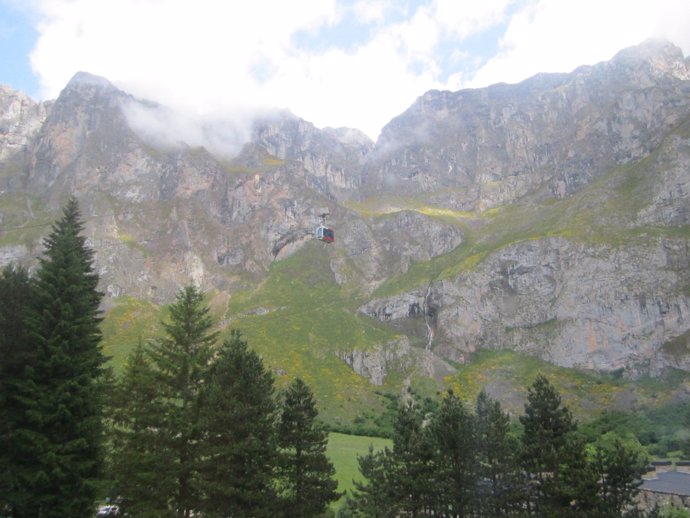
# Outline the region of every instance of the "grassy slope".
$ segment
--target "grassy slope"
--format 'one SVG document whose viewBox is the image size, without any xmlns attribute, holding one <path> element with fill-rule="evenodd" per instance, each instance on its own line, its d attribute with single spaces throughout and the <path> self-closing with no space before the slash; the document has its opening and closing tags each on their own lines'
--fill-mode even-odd
<svg viewBox="0 0 690 518">
<path fill-rule="evenodd" d="M 44 204 L 35 196 L 20 194 L 21 195 L 0 196 L 0 246 L 23 244 L 40 241 L 47 236 L 54 221 L 59 218 L 61 214 L 52 214 L 48 212 Z"/>
<path fill-rule="evenodd" d="M 294 376 L 302 376 L 310 385 L 317 396 L 322 421 L 336 428 L 357 428 L 352 424 L 358 422 L 361 430 L 380 431 L 381 417 L 390 417 L 395 401 L 389 396 L 399 391 L 399 378 L 394 377 L 385 387 L 375 387 L 354 373 L 332 351 L 337 348 L 334 342 L 319 334 L 319 325 L 309 323 L 317 315 L 330 318 L 331 327 L 341 328 L 334 334 L 352 340 L 363 333 L 358 327 L 356 318 L 343 309 L 322 309 L 307 311 L 299 317 L 287 309 L 258 317 L 247 316 L 234 322 L 272 370 L 285 369 L 286 375 L 277 377 L 277 386 L 281 386 Z M 541 360 L 511 351 L 481 351 L 474 353 L 469 364 L 458 366 L 458 373 L 444 381 L 472 407 L 479 391 L 485 387 L 514 417 L 521 414 L 526 395 L 526 389 L 541 372 L 554 383 L 579 420 L 587 421 L 598 416 L 602 410 L 628 409 L 649 412 L 677 403 L 690 385 L 690 373 L 674 371 L 664 378 L 629 381 L 614 375 L 600 375 L 555 366 Z M 134 299 L 123 299 L 108 314 L 103 325 L 105 351 L 117 371 L 121 370 L 127 355 L 139 340 L 154 337 L 161 332 L 159 321 L 168 317 L 162 308 Z M 425 396 L 438 392 L 437 384 L 418 379 L 414 387 Z M 375 336 L 380 330 L 369 330 Z"/>
<path fill-rule="evenodd" d="M 240 328 L 251 345 L 261 354 L 269 368 L 282 374 L 278 379 L 279 386 L 296 376 L 302 377 L 311 387 L 320 405 L 323 419 L 332 426 L 351 422 L 363 408 L 382 411 L 387 401 L 375 392 L 397 390 L 395 379 L 377 390 L 369 381 L 354 373 L 335 353 L 357 349 L 367 349 L 396 337 L 392 331 L 379 324 L 356 313 L 356 304 L 336 283 L 330 270 L 327 246 L 319 242 L 310 242 L 298 253 L 274 265 L 267 280 L 255 291 L 233 296 L 230 301 L 230 315 L 234 315 L 231 326 Z"/>
<path fill-rule="evenodd" d="M 457 374 L 447 380 L 450 387 L 463 398 L 468 405 L 473 405 L 477 395 L 483 387 L 494 397 L 502 401 L 504 408 L 514 416 L 520 415 L 523 411 L 527 393 L 527 387 L 531 385 L 538 373 L 545 375 L 561 393 L 565 404 L 569 406 L 577 418 L 584 422 L 597 417 L 603 409 L 612 410 L 633 409 L 648 413 L 679 402 L 690 383 L 690 373 L 678 370 L 670 372 L 666 377 L 633 381 L 625 379 L 616 374 L 598 374 L 555 366 L 541 360 L 511 351 L 479 351 L 473 355 L 469 364 L 460 367 Z"/>
<path fill-rule="evenodd" d="M 145 342 L 150 339 L 154 338 L 162 333 L 161 321 L 167 318 L 165 311 L 160 307 L 148 302 L 129 297 L 124 297 L 117 299 L 116 305 L 108 313 L 101 326 L 103 337 L 103 353 L 110 358 L 110 364 L 114 369 L 116 373 L 120 373 L 126 364 L 127 357 L 139 341 Z"/>
</svg>

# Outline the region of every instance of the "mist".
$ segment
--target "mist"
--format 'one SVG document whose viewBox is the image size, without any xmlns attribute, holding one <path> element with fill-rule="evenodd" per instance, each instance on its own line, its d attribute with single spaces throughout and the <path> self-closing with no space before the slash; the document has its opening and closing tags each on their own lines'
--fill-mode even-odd
<svg viewBox="0 0 690 518">
<path fill-rule="evenodd" d="M 162 150 L 176 149 L 186 147 L 195 148 L 202 147 L 215 156 L 222 159 L 228 159 L 236 156 L 244 144 L 250 140 L 253 124 L 259 114 L 245 110 L 224 111 L 213 114 L 202 114 L 179 108 L 174 108 L 148 102 L 130 100 L 123 105 L 123 111 L 130 127 L 142 140 L 155 149 Z"/>
</svg>

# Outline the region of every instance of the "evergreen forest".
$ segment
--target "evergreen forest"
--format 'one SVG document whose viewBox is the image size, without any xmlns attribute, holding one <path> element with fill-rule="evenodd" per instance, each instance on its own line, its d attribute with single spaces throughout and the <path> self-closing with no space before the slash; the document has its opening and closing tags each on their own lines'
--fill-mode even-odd
<svg viewBox="0 0 690 518">
<path fill-rule="evenodd" d="M 95 516 L 98 504 L 107 500 L 117 505 L 119 516 L 144 517 L 371 517 L 645 517 L 682 516 L 679 511 L 637 506 L 641 472 L 650 460 L 636 435 L 579 425 L 548 378 L 539 374 L 530 386 L 523 414 L 514 419 L 482 390 L 471 409 L 452 389 L 434 398 L 421 398 L 412 388 L 399 398 L 391 431 L 391 445 L 357 457 L 361 476 L 347 495 L 339 490 L 334 466 L 326 453 L 328 431 L 319 420 L 316 400 L 307 382 L 295 377 L 278 390 L 274 377 L 238 329 L 221 336 L 202 292 L 192 285 L 180 289 L 163 322 L 163 336 L 141 338 L 118 376 L 111 371 L 101 347 L 101 299 L 91 251 L 82 235 L 83 224 L 76 199 L 71 198 L 45 241 L 45 252 L 34 273 L 12 265 L 3 270 L 0 283 L 0 516 L 16 518 L 83 518 Z"/>
</svg>

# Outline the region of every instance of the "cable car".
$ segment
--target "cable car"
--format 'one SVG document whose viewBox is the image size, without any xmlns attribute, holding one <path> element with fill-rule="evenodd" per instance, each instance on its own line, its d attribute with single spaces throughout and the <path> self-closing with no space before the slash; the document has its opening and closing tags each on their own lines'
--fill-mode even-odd
<svg viewBox="0 0 690 518">
<path fill-rule="evenodd" d="M 334 231 L 332 228 L 324 226 L 325 225 L 320 225 L 316 230 L 316 238 L 327 243 L 332 243 L 335 239 Z"/>
<path fill-rule="evenodd" d="M 335 238 L 334 230 L 325 224 L 326 218 L 329 214 L 327 212 L 320 214 L 321 221 L 320 225 L 316 229 L 316 238 L 323 242 L 330 243 L 334 242 Z"/>
</svg>

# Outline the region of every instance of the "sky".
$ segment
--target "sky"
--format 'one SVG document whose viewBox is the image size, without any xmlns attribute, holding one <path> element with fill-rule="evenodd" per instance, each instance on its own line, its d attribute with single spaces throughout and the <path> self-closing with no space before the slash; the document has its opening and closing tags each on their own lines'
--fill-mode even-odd
<svg viewBox="0 0 690 518">
<path fill-rule="evenodd" d="M 612 58 L 619 50 L 651 38 L 665 38 L 690 54 L 690 0 L 241 0 L 0 0 L 0 82 L 40 100 L 55 99 L 76 71 L 84 71 L 104 77 L 123 90 L 139 98 L 153 100 L 194 117 L 226 116 L 274 107 L 287 110 L 319 127 L 354 127 L 375 140 L 382 127 L 430 89 L 456 90 L 482 87 L 501 82 L 515 83 L 541 72 L 569 72 L 581 65 L 592 65 Z"/>
</svg>

